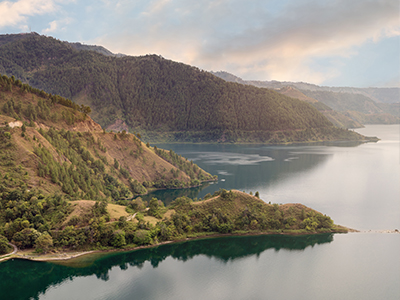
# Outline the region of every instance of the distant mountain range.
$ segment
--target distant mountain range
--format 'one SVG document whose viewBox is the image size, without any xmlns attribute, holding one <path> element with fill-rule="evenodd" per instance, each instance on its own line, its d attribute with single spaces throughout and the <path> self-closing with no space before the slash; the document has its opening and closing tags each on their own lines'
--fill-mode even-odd
<svg viewBox="0 0 400 300">
<path fill-rule="evenodd" d="M 392 124 L 400 122 L 400 88 L 365 88 L 343 87 L 329 87 L 300 82 L 257 81 L 246 81 L 241 78 L 226 72 L 220 71 L 211 73 L 227 81 L 264 88 L 269 88 L 298 99 L 312 103 L 316 107 L 323 113 L 337 126 L 351 128 L 360 127 L 361 124 Z M 321 106 L 318 102 L 325 104 L 326 106 Z M 287 88 L 292 88 L 289 94 Z"/>
<path fill-rule="evenodd" d="M 244 80 L 238 77 L 227 72 L 221 71 L 216 72 L 210 72 L 215 75 L 227 81 L 235 82 L 243 84 L 250 84 L 259 87 L 277 89 L 289 86 L 293 87 L 300 90 L 317 91 L 324 91 L 340 93 L 359 94 L 363 95 L 371 99 L 376 102 L 381 103 L 398 103 L 400 100 L 400 88 L 396 87 L 384 88 L 378 88 L 370 87 L 366 88 L 344 87 L 336 87 L 320 86 L 313 84 L 301 82 L 290 82 L 268 81 L 260 81 Z"/>
<path fill-rule="evenodd" d="M 319 112 L 315 105 L 289 97 L 271 89 L 258 88 L 251 85 L 227 82 L 208 72 L 202 71 L 194 67 L 164 59 L 156 55 L 149 55 L 138 57 L 115 55 L 101 46 L 90 46 L 74 43 L 62 42 L 53 38 L 32 34 L 0 35 L 0 73 L 15 77 L 23 82 L 52 94 L 57 94 L 92 108 L 92 118 L 104 128 L 120 131 L 140 132 L 148 141 L 221 142 L 252 142 L 275 143 L 300 142 L 332 140 L 363 140 L 363 137 L 352 132 L 334 127 L 330 121 Z"/>
</svg>

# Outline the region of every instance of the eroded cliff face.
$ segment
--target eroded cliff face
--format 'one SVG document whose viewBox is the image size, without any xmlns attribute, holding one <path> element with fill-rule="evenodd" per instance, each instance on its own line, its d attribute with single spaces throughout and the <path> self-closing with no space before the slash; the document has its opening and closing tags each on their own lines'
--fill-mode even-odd
<svg viewBox="0 0 400 300">
<path fill-rule="evenodd" d="M 120 119 L 117 119 L 114 123 L 110 125 L 106 128 L 108 131 L 121 132 L 124 130 L 127 132 L 128 132 L 128 125 L 125 123 L 126 122 Z"/>
<path fill-rule="evenodd" d="M 71 130 L 76 131 L 84 132 L 101 131 L 102 129 L 102 128 L 99 124 L 94 121 L 88 116 L 87 116 L 85 120 L 81 122 L 77 122 L 72 126 Z"/>
</svg>

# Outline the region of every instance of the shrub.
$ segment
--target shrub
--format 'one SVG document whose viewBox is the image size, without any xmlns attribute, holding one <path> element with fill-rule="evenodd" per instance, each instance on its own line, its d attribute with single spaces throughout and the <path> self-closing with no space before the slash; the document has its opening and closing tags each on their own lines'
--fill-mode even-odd
<svg viewBox="0 0 400 300">
<path fill-rule="evenodd" d="M 0 236 L 0 254 L 5 254 L 11 252 L 12 248 L 9 244 L 7 238 L 1 235 Z"/>
</svg>

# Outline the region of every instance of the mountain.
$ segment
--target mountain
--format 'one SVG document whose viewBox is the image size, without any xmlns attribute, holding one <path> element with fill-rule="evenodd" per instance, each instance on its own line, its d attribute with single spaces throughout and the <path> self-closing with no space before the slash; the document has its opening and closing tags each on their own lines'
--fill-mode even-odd
<svg viewBox="0 0 400 300">
<path fill-rule="evenodd" d="M 244 80 L 234 75 L 224 71 L 219 71 L 215 72 L 210 72 L 215 75 L 227 81 L 237 82 L 244 84 L 250 84 L 259 87 L 277 89 L 288 86 L 290 86 L 300 90 L 321 91 L 326 91 L 340 93 L 361 94 L 369 98 L 378 103 L 395 103 L 399 102 L 400 88 L 396 87 L 386 88 L 376 88 L 372 87 L 366 88 L 344 87 L 336 87 L 320 86 L 313 84 L 302 82 L 281 82 L 273 80 L 271 81 L 266 81 Z"/>
<path fill-rule="evenodd" d="M 324 116 L 336 126 L 342 128 L 359 128 L 364 126 L 361 123 L 342 113 L 332 109 L 332 108 L 325 104 L 317 100 L 306 95 L 299 90 L 289 86 L 277 89 L 278 92 L 287 96 L 301 100 L 309 103 L 319 110 Z"/>
<path fill-rule="evenodd" d="M 383 104 L 375 102 L 361 93 L 352 93 L 325 91 L 317 91 L 303 90 L 303 93 L 308 96 L 315 98 L 336 110 L 363 124 L 395 124 L 400 123 L 399 113 L 395 108 L 398 103 Z M 391 107 L 391 109 L 386 109 L 387 107 Z"/>
<path fill-rule="evenodd" d="M 87 45 L 76 42 L 77 43 L 63 42 L 70 45 L 75 49 L 81 51 L 92 51 L 108 56 L 122 57 L 126 55 L 122 54 L 119 54 L 121 53 L 115 54 L 105 48 L 101 46 L 91 45 Z"/>
<path fill-rule="evenodd" d="M 24 190 L 40 190 L 47 194 L 62 193 L 73 199 L 81 199 L 122 201 L 136 194 L 146 193 L 147 189 L 162 188 L 179 188 L 199 185 L 202 181 L 214 179 L 211 175 L 205 172 L 192 162 L 190 162 L 171 151 L 165 151 L 143 143 L 140 139 L 140 135 L 136 136 L 125 132 L 119 133 L 107 133 L 86 114 L 90 112 L 90 107 L 80 106 L 60 96 L 50 95 L 43 91 L 36 89 L 4 75 L 0 77 L 0 174 L 0 193 L 3 188 L 20 188 Z"/>
<path fill-rule="evenodd" d="M 341 87 L 329 87 L 300 82 L 257 81 L 246 81 L 229 73 L 220 71 L 221 72 L 211 72 L 215 75 L 227 81 L 233 82 L 265 88 L 270 88 L 279 91 L 288 87 L 296 90 L 308 97 L 317 100 L 333 109 L 338 117 L 343 121 L 347 128 L 357 127 L 356 123 L 369 124 L 391 124 L 400 123 L 400 115 L 398 107 L 400 96 L 400 88 L 363 88 Z M 350 123 L 343 118 L 353 120 L 355 124 Z M 327 116 L 336 125 L 340 125 L 331 118 Z"/>
<path fill-rule="evenodd" d="M 366 138 L 352 132 L 336 128 L 316 109 L 307 103 L 280 94 L 270 89 L 262 89 L 247 85 L 227 82 L 207 72 L 202 71 L 194 67 L 168 60 L 156 55 L 115 57 L 88 50 L 79 51 L 70 44 L 35 34 L 27 34 L 16 37 L 8 35 L 0 37 L 0 72 L 14 76 L 31 85 L 52 94 L 58 94 L 81 104 L 90 106 L 92 110 L 91 117 L 103 127 L 116 130 L 129 129 L 130 132 L 140 132 L 148 141 L 221 142 L 254 142 L 279 143 L 330 140 L 362 140 Z"/>
</svg>

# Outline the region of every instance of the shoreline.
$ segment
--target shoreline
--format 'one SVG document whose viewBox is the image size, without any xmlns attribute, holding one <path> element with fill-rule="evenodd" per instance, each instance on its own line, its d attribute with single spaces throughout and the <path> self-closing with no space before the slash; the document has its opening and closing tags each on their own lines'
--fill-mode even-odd
<svg viewBox="0 0 400 300">
<path fill-rule="evenodd" d="M 101 249 L 85 251 L 66 251 L 58 253 L 40 254 L 36 254 L 32 251 L 26 251 L 14 254 L 6 254 L 7 257 L 0 259 L 0 262 L 11 259 L 21 259 L 33 261 L 48 262 L 67 261 L 90 254 L 95 254 L 117 252 L 125 252 L 134 251 L 142 249 L 152 248 L 168 244 L 204 239 L 228 237 L 250 236 L 271 235 L 289 235 L 293 236 L 310 235 L 332 233 L 341 234 L 351 232 L 359 232 L 356 230 L 341 226 L 339 227 L 349 231 L 327 231 L 303 233 L 304 232 L 276 232 L 272 231 L 264 232 L 232 233 L 225 234 L 215 233 L 217 234 L 204 235 L 169 241 L 165 241 L 160 243 L 149 245 L 132 247 L 117 249 L 118 248 L 102 250 Z"/>
<path fill-rule="evenodd" d="M 286 235 L 295 236 L 310 235 L 331 233 L 336 234 L 356 233 L 389 234 L 393 234 L 400 233 L 398 229 L 392 230 L 358 230 L 341 226 L 338 227 L 348 231 L 327 231 L 303 233 L 304 232 L 276 232 L 272 231 L 264 232 L 257 232 L 239 233 L 219 234 L 219 233 L 194 237 L 189 237 L 182 239 L 170 241 L 166 241 L 151 245 L 131 247 L 119 249 L 108 249 L 104 250 L 98 249 L 86 251 L 66 251 L 58 253 L 40 254 L 36 254 L 32 251 L 24 251 L 12 254 L 13 253 L 6 254 L 0 257 L 0 262 L 12 259 L 21 259 L 33 261 L 46 262 L 69 261 L 79 257 L 91 254 L 104 254 L 114 252 L 127 252 L 157 247 L 173 243 L 177 243 L 195 240 L 215 238 L 249 236 L 272 235 Z"/>
</svg>

